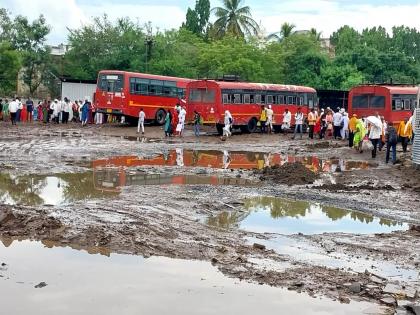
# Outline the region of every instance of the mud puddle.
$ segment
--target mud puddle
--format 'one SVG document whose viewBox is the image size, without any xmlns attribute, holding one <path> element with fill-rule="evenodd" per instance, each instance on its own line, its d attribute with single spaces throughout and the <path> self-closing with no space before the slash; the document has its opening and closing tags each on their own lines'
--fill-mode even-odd
<svg viewBox="0 0 420 315">
<path fill-rule="evenodd" d="M 363 234 L 386 233 L 399 230 L 408 230 L 408 224 L 398 222 L 386 219 L 375 217 L 371 215 L 355 211 L 346 210 L 322 205 L 318 203 L 313 203 L 305 201 L 297 201 L 272 197 L 257 197 L 245 200 L 244 207 L 246 211 L 228 212 L 223 212 L 206 220 L 207 224 L 214 226 L 226 228 L 230 228 L 234 227 L 257 233 L 275 233 L 284 235 L 301 234 L 307 235 L 327 233 L 346 233 Z"/>
<path fill-rule="evenodd" d="M 365 169 L 377 167 L 377 164 L 364 161 L 356 161 L 340 159 L 329 159 L 323 160 L 315 156 L 301 157 L 287 155 L 257 152 L 228 151 L 206 150 L 189 150 L 177 148 L 151 157 L 142 158 L 137 156 L 118 156 L 93 161 L 93 167 L 114 166 L 132 167 L 145 166 L 174 166 L 199 167 L 221 169 L 236 169 L 253 170 L 262 169 L 266 167 L 280 166 L 286 163 L 301 163 L 314 172 L 325 172 L 330 173 L 339 172 L 357 169 Z"/>
<path fill-rule="evenodd" d="M 259 313 L 266 314 L 290 313 L 309 314 L 380 314 L 384 312 L 383 308 L 371 303 L 351 301 L 348 305 L 326 299 L 312 298 L 305 294 L 300 294 L 282 289 L 241 282 L 224 276 L 209 263 L 203 262 L 154 257 L 146 259 L 136 256 L 111 254 L 110 256 L 94 255 L 64 247 L 55 247 L 54 242 L 4 241 L 7 247 L 0 243 L 0 255 L 3 265 L 0 270 L 0 294 L 8 298 L 2 300 L 2 312 L 6 314 L 113 314 L 117 313 L 130 314 L 137 314 L 140 308 L 144 314 L 251 314 Z"/>
<path fill-rule="evenodd" d="M 197 175 L 175 174 L 147 173 L 139 171 L 130 171 L 120 168 L 107 168 L 98 168 L 91 171 L 82 173 L 56 174 L 52 176 L 35 175 L 15 176 L 7 174 L 0 174 L 0 203 L 12 205 L 26 205 L 30 206 L 49 205 L 54 206 L 68 204 L 81 200 L 108 198 L 116 198 L 124 186 L 176 185 L 212 185 L 217 186 L 224 185 L 247 186 L 257 186 L 258 184 L 248 179 L 227 177 Z"/>
</svg>

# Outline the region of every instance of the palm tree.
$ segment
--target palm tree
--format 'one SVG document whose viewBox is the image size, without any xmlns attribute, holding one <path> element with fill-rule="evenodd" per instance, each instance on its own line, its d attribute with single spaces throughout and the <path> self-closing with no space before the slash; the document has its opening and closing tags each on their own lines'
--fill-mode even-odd
<svg viewBox="0 0 420 315">
<path fill-rule="evenodd" d="M 310 36 L 313 36 L 314 37 L 316 41 L 320 41 L 321 39 L 321 37 L 322 33 L 320 32 L 316 32 L 318 31 L 314 28 L 311 28 L 309 32 Z"/>
<path fill-rule="evenodd" d="M 293 24 L 290 24 L 286 22 L 282 24 L 279 32 L 274 33 L 270 34 L 267 38 L 269 40 L 274 39 L 279 42 L 280 42 L 285 38 L 290 37 L 294 32 L 295 27 L 297 27 Z"/>
<path fill-rule="evenodd" d="M 231 34 L 237 37 L 243 37 L 246 35 L 257 35 L 259 30 L 258 23 L 252 19 L 249 6 L 241 6 L 243 0 L 222 0 L 223 7 L 216 7 L 211 10 L 215 15 L 217 19 L 214 23 L 215 32 L 218 37 L 221 37 L 226 34 Z"/>
</svg>

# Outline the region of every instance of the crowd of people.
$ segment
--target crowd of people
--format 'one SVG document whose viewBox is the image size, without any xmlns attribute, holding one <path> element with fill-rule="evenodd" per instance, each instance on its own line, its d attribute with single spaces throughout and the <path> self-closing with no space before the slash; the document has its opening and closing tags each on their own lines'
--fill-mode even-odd
<svg viewBox="0 0 420 315">
<path fill-rule="evenodd" d="M 328 107 L 324 109 L 311 108 L 306 118 L 300 107 L 294 115 L 294 127 L 292 139 L 298 137 L 303 138 L 304 126 L 307 126 L 309 138 L 313 139 L 317 135 L 319 139 L 325 139 L 348 140 L 348 145 L 360 152 L 370 149 L 373 159 L 386 145 L 386 163 L 391 159 L 394 164 L 396 163 L 396 143 L 401 142 L 403 152 L 407 152 L 407 146 L 414 137 L 412 126 L 413 116 L 404 120 L 396 127 L 389 123 L 382 117 L 377 114 L 372 116 L 364 117 L 358 117 L 354 113 L 350 119 L 344 108 L 339 108 L 335 111 Z M 111 115 L 106 115 L 96 112 L 94 105 L 90 102 L 87 96 L 84 101 L 76 100 L 72 101 L 66 97 L 62 100 L 58 99 L 39 101 L 36 105 L 30 97 L 23 103 L 20 97 L 9 99 L 0 99 L 0 120 L 9 121 L 14 125 L 18 123 L 36 121 L 44 123 L 66 124 L 70 122 L 79 122 L 83 127 L 87 124 L 101 124 L 107 122 L 116 122 L 117 118 Z M 187 114 L 186 107 L 177 102 L 174 109 L 166 112 L 163 126 L 165 137 L 177 136 L 183 138 Z M 270 105 L 262 105 L 258 123 L 261 133 L 274 133 L 274 113 Z M 232 135 L 232 130 L 234 119 L 230 111 L 226 110 L 224 114 L 223 141 Z M 284 133 L 291 131 L 292 121 L 292 115 L 289 109 L 284 110 L 280 131 Z M 201 114 L 194 110 L 193 126 L 195 136 L 199 137 L 202 120 Z M 144 135 L 145 129 L 144 125 L 147 118 L 142 107 L 139 113 L 137 132 Z M 119 122 L 124 122 L 123 117 Z"/>
<path fill-rule="evenodd" d="M 414 114 L 399 123 L 397 128 L 387 122 L 384 118 L 377 113 L 373 116 L 359 117 L 354 113 L 350 119 L 344 108 L 339 108 L 335 111 L 328 107 L 325 110 L 312 108 L 305 119 L 303 112 L 298 108 L 294 116 L 295 125 L 292 139 L 295 139 L 298 134 L 302 140 L 303 134 L 303 127 L 306 123 L 308 127 L 308 134 L 310 139 L 314 139 L 314 135 L 318 135 L 319 139 L 325 139 L 348 140 L 349 147 L 354 148 L 361 153 L 365 150 L 371 150 L 372 158 L 376 158 L 378 149 L 380 152 L 386 145 L 386 164 L 391 159 L 394 164 L 396 163 L 396 147 L 398 142 L 401 142 L 403 152 L 407 152 L 407 146 L 414 138 L 414 134 L 412 125 Z M 268 108 L 263 105 L 261 109 L 259 125 L 262 133 L 272 133 L 273 112 L 268 104 Z M 287 132 L 291 127 L 292 116 L 289 110 L 285 108 L 281 128 L 282 132 Z"/>
<path fill-rule="evenodd" d="M 0 99 L 0 120 L 5 121 L 10 121 L 12 125 L 16 125 L 18 123 L 30 122 L 35 121 L 46 124 L 51 123 L 60 124 L 58 123 L 66 124 L 69 122 L 80 122 L 83 126 L 89 123 L 103 123 L 106 118 L 103 114 L 97 113 L 94 105 L 90 102 L 87 96 L 84 101 L 80 100 L 76 100 L 72 101 L 66 97 L 62 101 L 61 99 L 47 100 L 40 100 L 36 105 L 30 97 L 26 101 L 22 101 L 20 97 L 16 97 L 9 99 Z M 113 117 L 108 117 L 108 120 L 116 119 Z"/>
</svg>

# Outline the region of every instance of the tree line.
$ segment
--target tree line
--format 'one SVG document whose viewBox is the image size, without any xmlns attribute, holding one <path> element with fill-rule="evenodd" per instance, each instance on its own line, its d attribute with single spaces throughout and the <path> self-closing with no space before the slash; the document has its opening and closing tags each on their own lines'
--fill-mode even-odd
<svg viewBox="0 0 420 315">
<path fill-rule="evenodd" d="M 31 22 L 24 16 L 14 17 L 4 9 L 0 9 L 0 94 L 11 93 L 16 89 L 16 73 L 22 68 L 22 78 L 32 94 L 41 83 L 54 90 L 54 77 L 94 80 L 101 69 L 122 70 L 192 78 L 217 78 L 227 74 L 235 74 L 245 81 L 305 85 L 323 89 L 348 89 L 360 83 L 420 83 L 420 33 L 417 29 L 396 25 L 389 34 L 383 26 L 367 28 L 360 32 L 349 26 L 343 26 L 326 39 L 315 29 L 300 31 L 291 23 L 280 24 L 278 32 L 266 35 L 261 33 L 261 26 L 252 19 L 251 9 L 240 0 L 223 0 L 221 7 L 211 8 L 209 0 L 197 0 L 194 8 L 188 8 L 185 21 L 179 29 L 161 31 L 148 24 L 141 24 L 127 18 L 121 18 L 113 22 L 106 15 L 94 18 L 90 24 L 69 30 L 68 43 L 71 48 L 61 59 L 51 56 L 45 40 L 51 29 L 43 16 Z M 214 22 L 210 22 L 212 15 Z"/>
</svg>

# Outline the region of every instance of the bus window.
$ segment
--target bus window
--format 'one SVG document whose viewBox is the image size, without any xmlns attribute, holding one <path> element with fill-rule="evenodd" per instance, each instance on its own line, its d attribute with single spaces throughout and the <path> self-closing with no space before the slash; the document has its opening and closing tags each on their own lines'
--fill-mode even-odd
<svg viewBox="0 0 420 315">
<path fill-rule="evenodd" d="M 98 81 L 98 86 L 100 90 L 109 92 L 113 93 L 117 92 L 121 92 L 123 88 L 123 75 L 105 74 L 101 74 Z"/>
<path fill-rule="evenodd" d="M 149 90 L 149 94 L 152 95 L 162 95 L 163 91 L 163 81 L 159 80 L 150 80 Z"/>
<path fill-rule="evenodd" d="M 192 89 L 190 90 L 189 101 L 194 102 L 201 102 L 201 93 L 199 89 Z"/>
<path fill-rule="evenodd" d="M 279 97 L 278 95 L 278 103 L 281 104 L 285 104 L 285 99 L 284 95 L 280 95 Z"/>
<path fill-rule="evenodd" d="M 183 88 L 177 88 L 177 96 L 180 98 L 184 98 L 185 96 L 185 89 Z"/>
<path fill-rule="evenodd" d="M 266 95 L 261 95 L 261 104 L 265 104 L 266 102 Z"/>
<path fill-rule="evenodd" d="M 273 104 L 274 103 L 273 98 L 273 96 L 271 95 L 267 95 L 266 100 L 268 105 L 269 104 Z"/>
<path fill-rule="evenodd" d="M 235 104 L 240 104 L 241 102 L 241 95 L 239 94 L 234 94 L 234 99 L 233 99 Z"/>
<path fill-rule="evenodd" d="M 214 89 L 208 90 L 204 90 L 203 88 L 202 93 L 202 99 L 203 103 L 215 103 L 215 91 Z"/>
<path fill-rule="evenodd" d="M 368 108 L 368 95 L 359 95 L 357 96 L 353 96 L 352 103 L 353 108 Z"/>
<path fill-rule="evenodd" d="M 222 96 L 222 100 L 223 104 L 228 104 L 229 103 L 229 99 L 228 94 L 223 94 Z"/>
<path fill-rule="evenodd" d="M 308 93 L 304 93 L 303 95 L 304 99 L 303 100 L 303 104 L 306 104 L 304 105 L 308 104 Z"/>
<path fill-rule="evenodd" d="M 400 99 L 396 99 L 395 101 L 396 107 L 395 105 L 395 110 L 401 110 L 402 108 L 402 100 Z"/>
<path fill-rule="evenodd" d="M 287 104 L 289 105 L 293 105 L 294 103 L 294 97 L 292 96 L 287 96 Z"/>
<path fill-rule="evenodd" d="M 261 104 L 261 95 L 260 94 L 256 94 L 255 97 L 255 103 L 257 104 Z"/>
<path fill-rule="evenodd" d="M 243 103 L 246 104 L 250 104 L 250 94 L 244 94 L 243 97 Z"/>
<path fill-rule="evenodd" d="M 385 108 L 385 97 L 383 96 L 371 96 L 369 100 L 369 107 L 376 108 Z"/>
<path fill-rule="evenodd" d="M 404 110 L 410 110 L 410 101 L 409 99 L 405 99 L 404 102 Z"/>
<path fill-rule="evenodd" d="M 146 95 L 148 94 L 148 90 L 149 80 L 147 79 L 134 78 L 130 78 L 130 94 L 139 94 Z"/>
<path fill-rule="evenodd" d="M 297 105 L 302 106 L 303 104 L 303 97 L 297 97 Z"/>
</svg>

